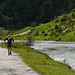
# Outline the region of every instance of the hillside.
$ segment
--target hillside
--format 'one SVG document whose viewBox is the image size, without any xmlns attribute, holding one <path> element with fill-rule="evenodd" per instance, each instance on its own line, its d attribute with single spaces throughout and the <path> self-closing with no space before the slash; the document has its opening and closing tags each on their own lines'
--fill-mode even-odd
<svg viewBox="0 0 75 75">
<path fill-rule="evenodd" d="M 48 23 L 43 24 L 35 27 L 33 28 L 32 29 L 30 34 L 29 32 L 29 36 L 30 36 L 36 40 L 49 40 L 62 41 L 75 41 L 75 37 L 74 39 L 75 33 L 75 10 L 72 10 L 72 12 L 66 15 L 67 14 L 64 14 L 60 16 L 59 16 L 54 20 Z M 19 36 L 21 40 L 22 39 L 27 39 L 28 33 L 27 35 Z M 18 39 L 18 36 L 17 37 Z"/>
<path fill-rule="evenodd" d="M 36 25 L 39 25 L 39 23 L 46 23 L 52 21 L 54 18 L 55 17 L 60 15 L 64 13 L 68 14 L 71 10 L 75 8 L 75 0 L 61 0 L 63 1 L 59 0 L 37 0 L 39 1 L 35 0 L 37 1 L 33 0 L 0 0 L 0 27 L 2 27 L 6 29 L 13 30 L 17 29 L 16 30 L 29 26 L 34 22 L 36 22 Z"/>
<path fill-rule="evenodd" d="M 34 27 L 26 27 L 20 30 L 11 31 L 9 30 L 5 30 L 4 28 L 0 27 L 0 40 L 4 40 L 7 36 L 8 38 L 8 35 L 15 36 L 19 37 L 18 36 L 26 34 L 30 32 L 30 30 Z M 15 38 L 14 37 L 14 39 L 15 39 Z M 20 37 L 20 39 L 21 39 L 21 38 Z M 18 40 L 18 39 L 17 38 L 17 40 Z"/>
<path fill-rule="evenodd" d="M 33 30 L 32 34 L 37 41 L 37 39 L 42 40 L 40 39 L 45 40 L 51 40 L 64 41 L 75 41 L 74 37 L 75 35 L 75 12 L 70 12 L 72 13 L 65 15 L 67 14 L 64 14 L 60 16 L 57 17 L 54 21 L 47 23 L 43 25 L 38 26 Z"/>
</svg>

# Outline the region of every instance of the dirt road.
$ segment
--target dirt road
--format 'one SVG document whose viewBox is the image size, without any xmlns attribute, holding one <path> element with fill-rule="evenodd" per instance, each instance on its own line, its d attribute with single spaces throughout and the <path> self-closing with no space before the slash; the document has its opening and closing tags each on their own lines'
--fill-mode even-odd
<svg viewBox="0 0 75 75">
<path fill-rule="evenodd" d="M 21 57 L 17 54 L 12 52 L 12 55 L 8 56 L 8 52 L 7 49 L 3 48 L 0 47 L 0 75 L 39 75 L 35 72 L 22 61 Z"/>
<path fill-rule="evenodd" d="M 16 36 L 20 35 L 20 36 L 25 34 L 29 34 L 27 33 L 31 32 L 31 30 L 28 30 L 24 32 L 19 34 L 14 35 L 12 36 Z"/>
</svg>

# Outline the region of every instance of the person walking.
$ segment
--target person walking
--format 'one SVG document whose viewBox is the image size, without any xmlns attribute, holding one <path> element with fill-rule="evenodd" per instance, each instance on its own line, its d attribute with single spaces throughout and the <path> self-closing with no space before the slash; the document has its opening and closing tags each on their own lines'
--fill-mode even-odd
<svg viewBox="0 0 75 75">
<path fill-rule="evenodd" d="M 8 36 L 4 41 L 8 40 L 7 41 L 7 45 L 8 51 L 8 55 L 12 55 L 11 50 L 11 46 L 12 40 L 14 43 L 14 41 L 9 34 Z"/>
</svg>

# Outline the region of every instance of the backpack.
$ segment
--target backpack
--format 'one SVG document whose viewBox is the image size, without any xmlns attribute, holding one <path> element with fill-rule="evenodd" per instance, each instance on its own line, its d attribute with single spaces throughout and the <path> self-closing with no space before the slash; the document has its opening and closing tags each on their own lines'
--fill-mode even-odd
<svg viewBox="0 0 75 75">
<path fill-rule="evenodd" d="M 12 39 L 10 36 L 7 41 L 7 43 L 11 43 Z"/>
</svg>

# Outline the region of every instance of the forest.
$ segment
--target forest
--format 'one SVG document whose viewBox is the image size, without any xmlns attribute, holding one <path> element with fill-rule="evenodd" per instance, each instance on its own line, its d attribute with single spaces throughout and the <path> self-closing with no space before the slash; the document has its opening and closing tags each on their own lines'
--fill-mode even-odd
<svg viewBox="0 0 75 75">
<path fill-rule="evenodd" d="M 0 27 L 4 27 L 2 28 L 10 30 L 16 30 L 14 29 L 18 30 L 25 27 L 30 26 L 31 26 L 32 22 L 36 22 L 36 25 L 39 25 L 41 23 L 46 23 L 51 21 L 58 16 L 62 14 L 68 14 L 71 10 L 75 8 L 75 0 L 0 0 Z"/>
</svg>

